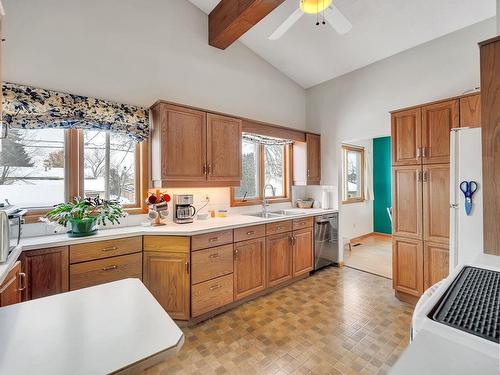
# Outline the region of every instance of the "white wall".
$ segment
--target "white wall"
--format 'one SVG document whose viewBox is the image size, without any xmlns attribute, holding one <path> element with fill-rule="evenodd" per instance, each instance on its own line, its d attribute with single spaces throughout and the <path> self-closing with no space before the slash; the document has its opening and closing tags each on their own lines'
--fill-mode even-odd
<svg viewBox="0 0 500 375">
<path fill-rule="evenodd" d="M 497 29 L 497 35 L 500 35 L 500 0 L 497 0 L 496 5 L 497 3 L 496 9 L 497 9 L 496 13 Z"/>
<path fill-rule="evenodd" d="M 353 72 L 308 89 L 306 96 L 306 118 L 308 130 L 322 134 L 322 183 L 337 186 L 341 178 L 340 162 L 341 154 L 341 142 L 351 140 L 372 138 L 390 135 L 390 118 L 389 111 L 434 100 L 458 95 L 469 89 L 479 86 L 480 76 L 478 42 L 496 35 L 496 20 L 492 18 L 388 58 Z M 341 206 L 341 222 L 349 219 Z M 340 238 L 344 238 L 344 225 L 341 223 Z"/>
<path fill-rule="evenodd" d="M 363 202 L 346 204 L 340 203 L 341 216 L 340 225 L 340 231 L 343 245 L 351 239 L 373 232 L 373 200 L 367 200 Z M 373 142 L 372 138 L 367 140 L 348 140 L 348 144 L 359 146 L 364 148 L 366 157 L 369 159 L 370 164 L 372 164 L 373 154 Z M 342 185 L 339 183 L 340 194 L 342 194 Z M 343 200 L 339 198 L 339 203 Z"/>
<path fill-rule="evenodd" d="M 149 107 L 155 101 L 159 98 L 297 128 L 305 128 L 305 91 L 276 69 L 238 42 L 224 51 L 208 46 L 207 16 L 186 0 L 2 0 L 7 15 L 4 27 L 6 42 L 3 58 L 4 80 Z"/>
</svg>

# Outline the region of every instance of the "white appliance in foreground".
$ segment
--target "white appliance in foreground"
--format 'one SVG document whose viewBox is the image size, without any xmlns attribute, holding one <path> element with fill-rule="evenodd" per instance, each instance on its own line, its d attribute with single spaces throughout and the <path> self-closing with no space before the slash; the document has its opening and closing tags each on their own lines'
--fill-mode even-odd
<svg viewBox="0 0 500 375">
<path fill-rule="evenodd" d="M 450 274 L 458 265 L 470 263 L 483 253 L 483 206 L 482 181 L 482 161 L 481 128 L 458 128 L 451 131 L 450 140 L 450 247 L 449 260 Z M 466 214 L 464 193 L 460 190 L 460 184 L 464 181 L 477 181 L 477 189 L 472 196 L 472 208 L 470 215 Z"/>
</svg>

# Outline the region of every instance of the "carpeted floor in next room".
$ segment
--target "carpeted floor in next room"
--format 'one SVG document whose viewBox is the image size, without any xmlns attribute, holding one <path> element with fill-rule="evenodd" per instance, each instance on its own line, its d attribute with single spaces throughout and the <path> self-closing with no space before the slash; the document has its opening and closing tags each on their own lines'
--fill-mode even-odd
<svg viewBox="0 0 500 375">
<path fill-rule="evenodd" d="M 408 344 L 408 335 L 413 307 L 395 299 L 390 280 L 346 267 L 340 268 L 330 267 L 292 285 L 250 302 L 191 328 L 183 328 L 186 338 L 184 346 L 178 354 L 165 362 L 145 371 L 143 375 L 191 374 L 386 374 Z"/>
</svg>

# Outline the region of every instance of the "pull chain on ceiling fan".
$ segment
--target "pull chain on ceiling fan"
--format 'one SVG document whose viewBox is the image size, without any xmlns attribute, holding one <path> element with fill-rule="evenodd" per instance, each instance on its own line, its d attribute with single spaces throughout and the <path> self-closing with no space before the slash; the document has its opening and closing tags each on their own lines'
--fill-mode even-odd
<svg viewBox="0 0 500 375">
<path fill-rule="evenodd" d="M 299 8 L 292 13 L 269 37 L 270 40 L 274 40 L 278 39 L 283 35 L 301 18 L 303 14 L 316 14 L 316 25 L 320 25 L 319 18 L 322 14 L 322 24 L 326 24 L 326 22 L 341 35 L 347 33 L 352 28 L 352 24 L 350 22 L 339 10 L 336 6 L 332 4 L 332 0 L 300 0 L 299 4 Z"/>
</svg>

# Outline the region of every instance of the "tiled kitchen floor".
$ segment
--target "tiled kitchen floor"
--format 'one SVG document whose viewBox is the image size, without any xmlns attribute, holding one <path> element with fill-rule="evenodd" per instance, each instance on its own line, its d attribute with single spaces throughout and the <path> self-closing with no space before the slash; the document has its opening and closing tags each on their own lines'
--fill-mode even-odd
<svg viewBox="0 0 500 375">
<path fill-rule="evenodd" d="M 412 311 L 412 307 L 397 300 L 394 296 L 390 280 L 345 267 L 324 269 L 309 278 L 246 304 L 194 327 L 185 329 L 186 340 L 184 346 L 176 357 L 145 371 L 144 375 L 190 374 L 385 374 L 408 344 L 408 334 Z"/>
</svg>

